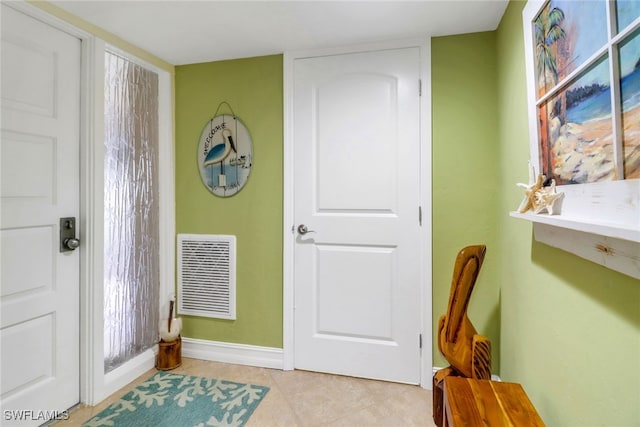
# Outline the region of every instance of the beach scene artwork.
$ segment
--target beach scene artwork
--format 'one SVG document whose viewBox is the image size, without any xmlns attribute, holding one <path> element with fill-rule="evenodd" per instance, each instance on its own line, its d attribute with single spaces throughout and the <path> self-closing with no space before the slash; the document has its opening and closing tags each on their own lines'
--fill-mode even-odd
<svg viewBox="0 0 640 427">
<path fill-rule="evenodd" d="M 616 143 L 613 130 L 615 109 L 612 103 L 611 61 L 605 48 L 609 39 L 606 22 L 607 4 L 604 0 L 578 1 L 548 1 L 533 22 L 535 66 L 537 97 L 545 100 L 538 103 L 539 160 L 541 172 L 560 185 L 598 182 L 619 179 L 640 178 L 640 38 L 638 30 L 625 37 L 619 46 L 619 81 L 614 82 L 620 86 L 620 108 L 622 119 L 622 154 L 624 166 L 616 163 Z M 640 15 L 640 2 L 619 1 L 616 7 L 619 31 L 622 31 Z M 598 52 L 604 52 L 595 61 L 589 60 Z"/>
<path fill-rule="evenodd" d="M 623 140 L 624 174 L 626 179 L 636 179 L 640 178 L 640 30 L 636 30 L 633 36 L 625 43 L 620 46 L 621 82 L 622 116 Z M 640 2 L 635 3 L 640 10 Z"/>
</svg>

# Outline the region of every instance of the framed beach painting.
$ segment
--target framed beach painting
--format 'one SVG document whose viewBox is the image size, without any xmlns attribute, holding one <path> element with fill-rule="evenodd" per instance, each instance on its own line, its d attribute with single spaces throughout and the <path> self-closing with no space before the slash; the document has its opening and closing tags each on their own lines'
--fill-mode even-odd
<svg viewBox="0 0 640 427">
<path fill-rule="evenodd" d="M 640 178 L 640 29 L 634 23 L 640 15 L 640 1 L 574 0 L 551 0 L 543 3 L 529 23 L 532 38 L 531 51 L 535 89 L 534 103 L 536 110 L 536 146 L 539 171 L 559 185 L 592 183 L 615 180 Z"/>
<path fill-rule="evenodd" d="M 536 174 L 543 174 L 548 183 L 554 182 L 564 195 L 561 213 L 552 225 L 633 242 L 632 251 L 639 251 L 640 233 L 640 0 L 529 0 L 523 11 L 529 122 L 530 161 Z M 532 215 L 527 218 L 534 222 L 543 222 Z"/>
</svg>

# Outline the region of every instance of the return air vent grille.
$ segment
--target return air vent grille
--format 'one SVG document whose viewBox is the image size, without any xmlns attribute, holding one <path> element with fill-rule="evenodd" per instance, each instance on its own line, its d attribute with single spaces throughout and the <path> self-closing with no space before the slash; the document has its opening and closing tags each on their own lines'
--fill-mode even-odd
<svg viewBox="0 0 640 427">
<path fill-rule="evenodd" d="M 228 235 L 206 235 L 178 234 L 178 314 L 227 319 L 235 319 L 236 238 Z"/>
</svg>

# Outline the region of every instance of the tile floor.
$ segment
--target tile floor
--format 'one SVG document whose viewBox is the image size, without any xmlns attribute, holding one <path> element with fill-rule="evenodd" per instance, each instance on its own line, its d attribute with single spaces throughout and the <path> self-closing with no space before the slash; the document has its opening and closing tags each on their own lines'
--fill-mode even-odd
<svg viewBox="0 0 640 427">
<path fill-rule="evenodd" d="M 416 386 L 317 373 L 305 371 L 285 371 L 228 364 L 184 358 L 182 365 L 170 372 L 222 379 L 268 386 L 270 391 L 248 421 L 247 427 L 294 426 L 381 426 L 385 427 L 412 426 L 435 426 L 432 417 L 431 392 Z M 55 423 L 55 427 L 79 426 L 131 389 L 155 373 L 155 368 L 142 375 L 95 407 L 81 406 L 71 412 L 69 419 Z"/>
</svg>

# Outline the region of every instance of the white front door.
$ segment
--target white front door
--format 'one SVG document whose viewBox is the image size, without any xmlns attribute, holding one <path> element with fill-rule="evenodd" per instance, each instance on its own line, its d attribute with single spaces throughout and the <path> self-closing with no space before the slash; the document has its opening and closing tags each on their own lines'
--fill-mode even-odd
<svg viewBox="0 0 640 427">
<path fill-rule="evenodd" d="M 294 63 L 293 121 L 294 155 L 294 214 L 296 233 L 294 276 L 294 368 L 411 383 L 420 383 L 420 334 L 421 330 L 420 235 L 419 205 L 420 197 L 420 49 L 416 47 L 296 59 Z"/>
<path fill-rule="evenodd" d="M 60 218 L 79 216 L 80 40 L 2 4 L 1 75 L 1 211 L 0 228 L 1 272 L 0 293 L 1 315 L 0 335 L 1 355 L 1 417 L 7 425 L 39 425 L 79 402 L 79 250 L 61 253 L 59 237 Z"/>
</svg>

